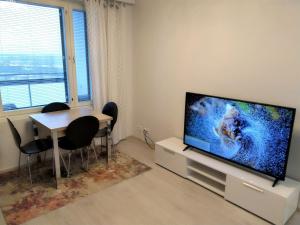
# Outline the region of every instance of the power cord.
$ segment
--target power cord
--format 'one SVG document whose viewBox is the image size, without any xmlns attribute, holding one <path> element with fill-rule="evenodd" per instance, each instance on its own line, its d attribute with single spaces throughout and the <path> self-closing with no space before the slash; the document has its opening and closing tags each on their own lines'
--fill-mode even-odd
<svg viewBox="0 0 300 225">
<path fill-rule="evenodd" d="M 144 139 L 146 143 L 150 148 L 154 150 L 155 148 L 155 144 L 151 137 L 150 138 L 149 131 L 145 129 L 143 129 L 143 131 Z"/>
</svg>

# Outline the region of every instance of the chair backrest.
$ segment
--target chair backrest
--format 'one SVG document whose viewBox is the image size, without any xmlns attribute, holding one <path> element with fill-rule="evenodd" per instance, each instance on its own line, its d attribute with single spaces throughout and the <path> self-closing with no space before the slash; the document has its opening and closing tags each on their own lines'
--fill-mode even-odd
<svg viewBox="0 0 300 225">
<path fill-rule="evenodd" d="M 19 133 L 9 118 L 7 118 L 8 123 L 14 138 L 15 143 L 20 150 L 21 144 L 21 138 Z"/>
<path fill-rule="evenodd" d="M 116 103 L 112 102 L 108 102 L 108 104 L 107 102 L 103 108 L 102 113 L 106 115 L 111 116 L 113 118 L 111 122 L 111 131 L 113 130 L 114 126 L 117 121 L 118 115 L 118 108 Z"/>
<path fill-rule="evenodd" d="M 96 117 L 92 116 L 83 116 L 71 122 L 68 126 L 65 133 L 68 140 L 69 141 L 77 148 L 81 148 L 90 145 L 92 141 L 99 129 L 99 121 Z"/>
<path fill-rule="evenodd" d="M 54 102 L 49 104 L 45 106 L 44 106 L 41 112 L 43 113 L 52 112 L 65 110 L 69 110 L 70 108 L 67 104 L 59 102 Z"/>
</svg>

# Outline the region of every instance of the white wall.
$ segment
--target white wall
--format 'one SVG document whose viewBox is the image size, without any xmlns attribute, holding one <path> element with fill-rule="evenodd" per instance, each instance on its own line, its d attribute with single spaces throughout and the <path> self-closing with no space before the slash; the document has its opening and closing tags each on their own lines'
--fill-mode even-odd
<svg viewBox="0 0 300 225">
<path fill-rule="evenodd" d="M 300 181 L 300 54 L 300 0 L 295 0 L 137 0 L 134 10 L 134 127 L 142 126 L 150 129 L 153 139 L 158 140 L 172 136 L 183 137 L 183 124 L 185 92 L 190 91 L 294 107 L 299 111 L 296 117 L 295 127 L 288 167 L 288 175 Z M 135 135 L 140 136 L 139 130 L 135 129 Z"/>
<path fill-rule="evenodd" d="M 17 167 L 18 163 L 19 150 L 18 149 L 15 144 L 12 134 L 10 130 L 6 119 L 1 117 L 0 122 L 0 172 L 5 172 Z M 8 117 L 11 119 L 15 126 L 18 130 L 20 134 L 22 139 L 22 143 L 25 143 L 29 141 L 33 140 L 33 132 L 32 125 L 31 121 L 23 116 L 15 116 L 13 117 Z M 26 162 L 25 157 L 22 161 L 23 165 Z"/>
</svg>

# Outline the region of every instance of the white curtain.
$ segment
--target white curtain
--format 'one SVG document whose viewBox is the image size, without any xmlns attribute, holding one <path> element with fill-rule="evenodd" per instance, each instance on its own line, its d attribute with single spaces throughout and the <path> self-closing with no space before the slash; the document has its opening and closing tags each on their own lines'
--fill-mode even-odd
<svg viewBox="0 0 300 225">
<path fill-rule="evenodd" d="M 113 130 L 114 144 L 131 134 L 132 90 L 132 61 L 131 10 L 131 6 L 119 3 L 111 0 L 107 1 L 103 0 L 85 0 L 85 5 L 87 17 L 88 39 L 89 49 L 90 71 L 92 80 L 93 106 L 95 110 L 102 111 L 103 105 L 109 101 L 114 101 L 118 105 L 119 111 L 118 121 Z"/>
</svg>

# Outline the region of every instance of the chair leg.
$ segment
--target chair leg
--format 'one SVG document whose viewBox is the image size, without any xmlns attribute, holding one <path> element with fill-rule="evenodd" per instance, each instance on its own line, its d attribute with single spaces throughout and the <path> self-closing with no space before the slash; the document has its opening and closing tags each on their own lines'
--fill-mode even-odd
<svg viewBox="0 0 300 225">
<path fill-rule="evenodd" d="M 106 135 L 106 144 L 105 142 L 106 146 L 106 150 L 108 153 L 108 143 L 109 145 L 108 141 L 109 143 L 108 139 L 108 135 Z"/>
<path fill-rule="evenodd" d="M 96 144 L 95 137 L 92 142 L 93 147 L 96 151 Z"/>
<path fill-rule="evenodd" d="M 81 161 L 81 167 L 84 168 L 84 165 L 83 152 L 81 147 L 80 151 Z"/>
<path fill-rule="evenodd" d="M 102 137 L 100 137 L 100 156 L 102 153 Z"/>
<path fill-rule="evenodd" d="M 71 167 L 70 169 L 71 158 L 72 152 L 71 150 L 68 154 L 68 165 L 67 176 L 70 177 L 70 171 Z"/>
<path fill-rule="evenodd" d="M 46 163 L 47 151 L 45 151 L 44 156 L 44 161 L 43 159 L 44 162 L 44 166 Z"/>
<path fill-rule="evenodd" d="M 108 167 L 109 156 L 108 147 L 108 135 L 106 135 L 106 161 Z"/>
<path fill-rule="evenodd" d="M 30 161 L 31 155 L 27 155 L 27 164 L 29 175 L 30 183 L 32 184 L 31 168 Z"/>
<path fill-rule="evenodd" d="M 21 151 L 19 151 L 19 155 L 18 166 L 18 176 L 20 176 L 21 164 Z"/>
<path fill-rule="evenodd" d="M 86 170 L 88 170 L 89 164 L 89 150 L 90 149 L 86 148 L 87 152 L 87 161 Z"/>
<path fill-rule="evenodd" d="M 95 149 L 95 148 L 88 147 L 91 149 L 93 149 L 96 161 L 98 161 L 98 158 L 97 153 Z"/>
<path fill-rule="evenodd" d="M 117 157 L 116 153 L 116 149 L 114 145 L 113 139 L 112 135 L 109 139 L 111 140 L 111 154 L 114 161 L 116 161 L 116 157 Z"/>
<path fill-rule="evenodd" d="M 65 161 L 63 156 L 61 152 L 61 150 L 59 150 L 59 155 L 63 163 L 65 170 L 68 171 L 68 169 Z"/>
<path fill-rule="evenodd" d="M 104 140 L 103 142 L 103 137 L 101 137 L 101 152 L 100 153 L 104 152 L 103 151 L 103 147 L 105 147 L 104 143 L 103 145 Z"/>
</svg>

